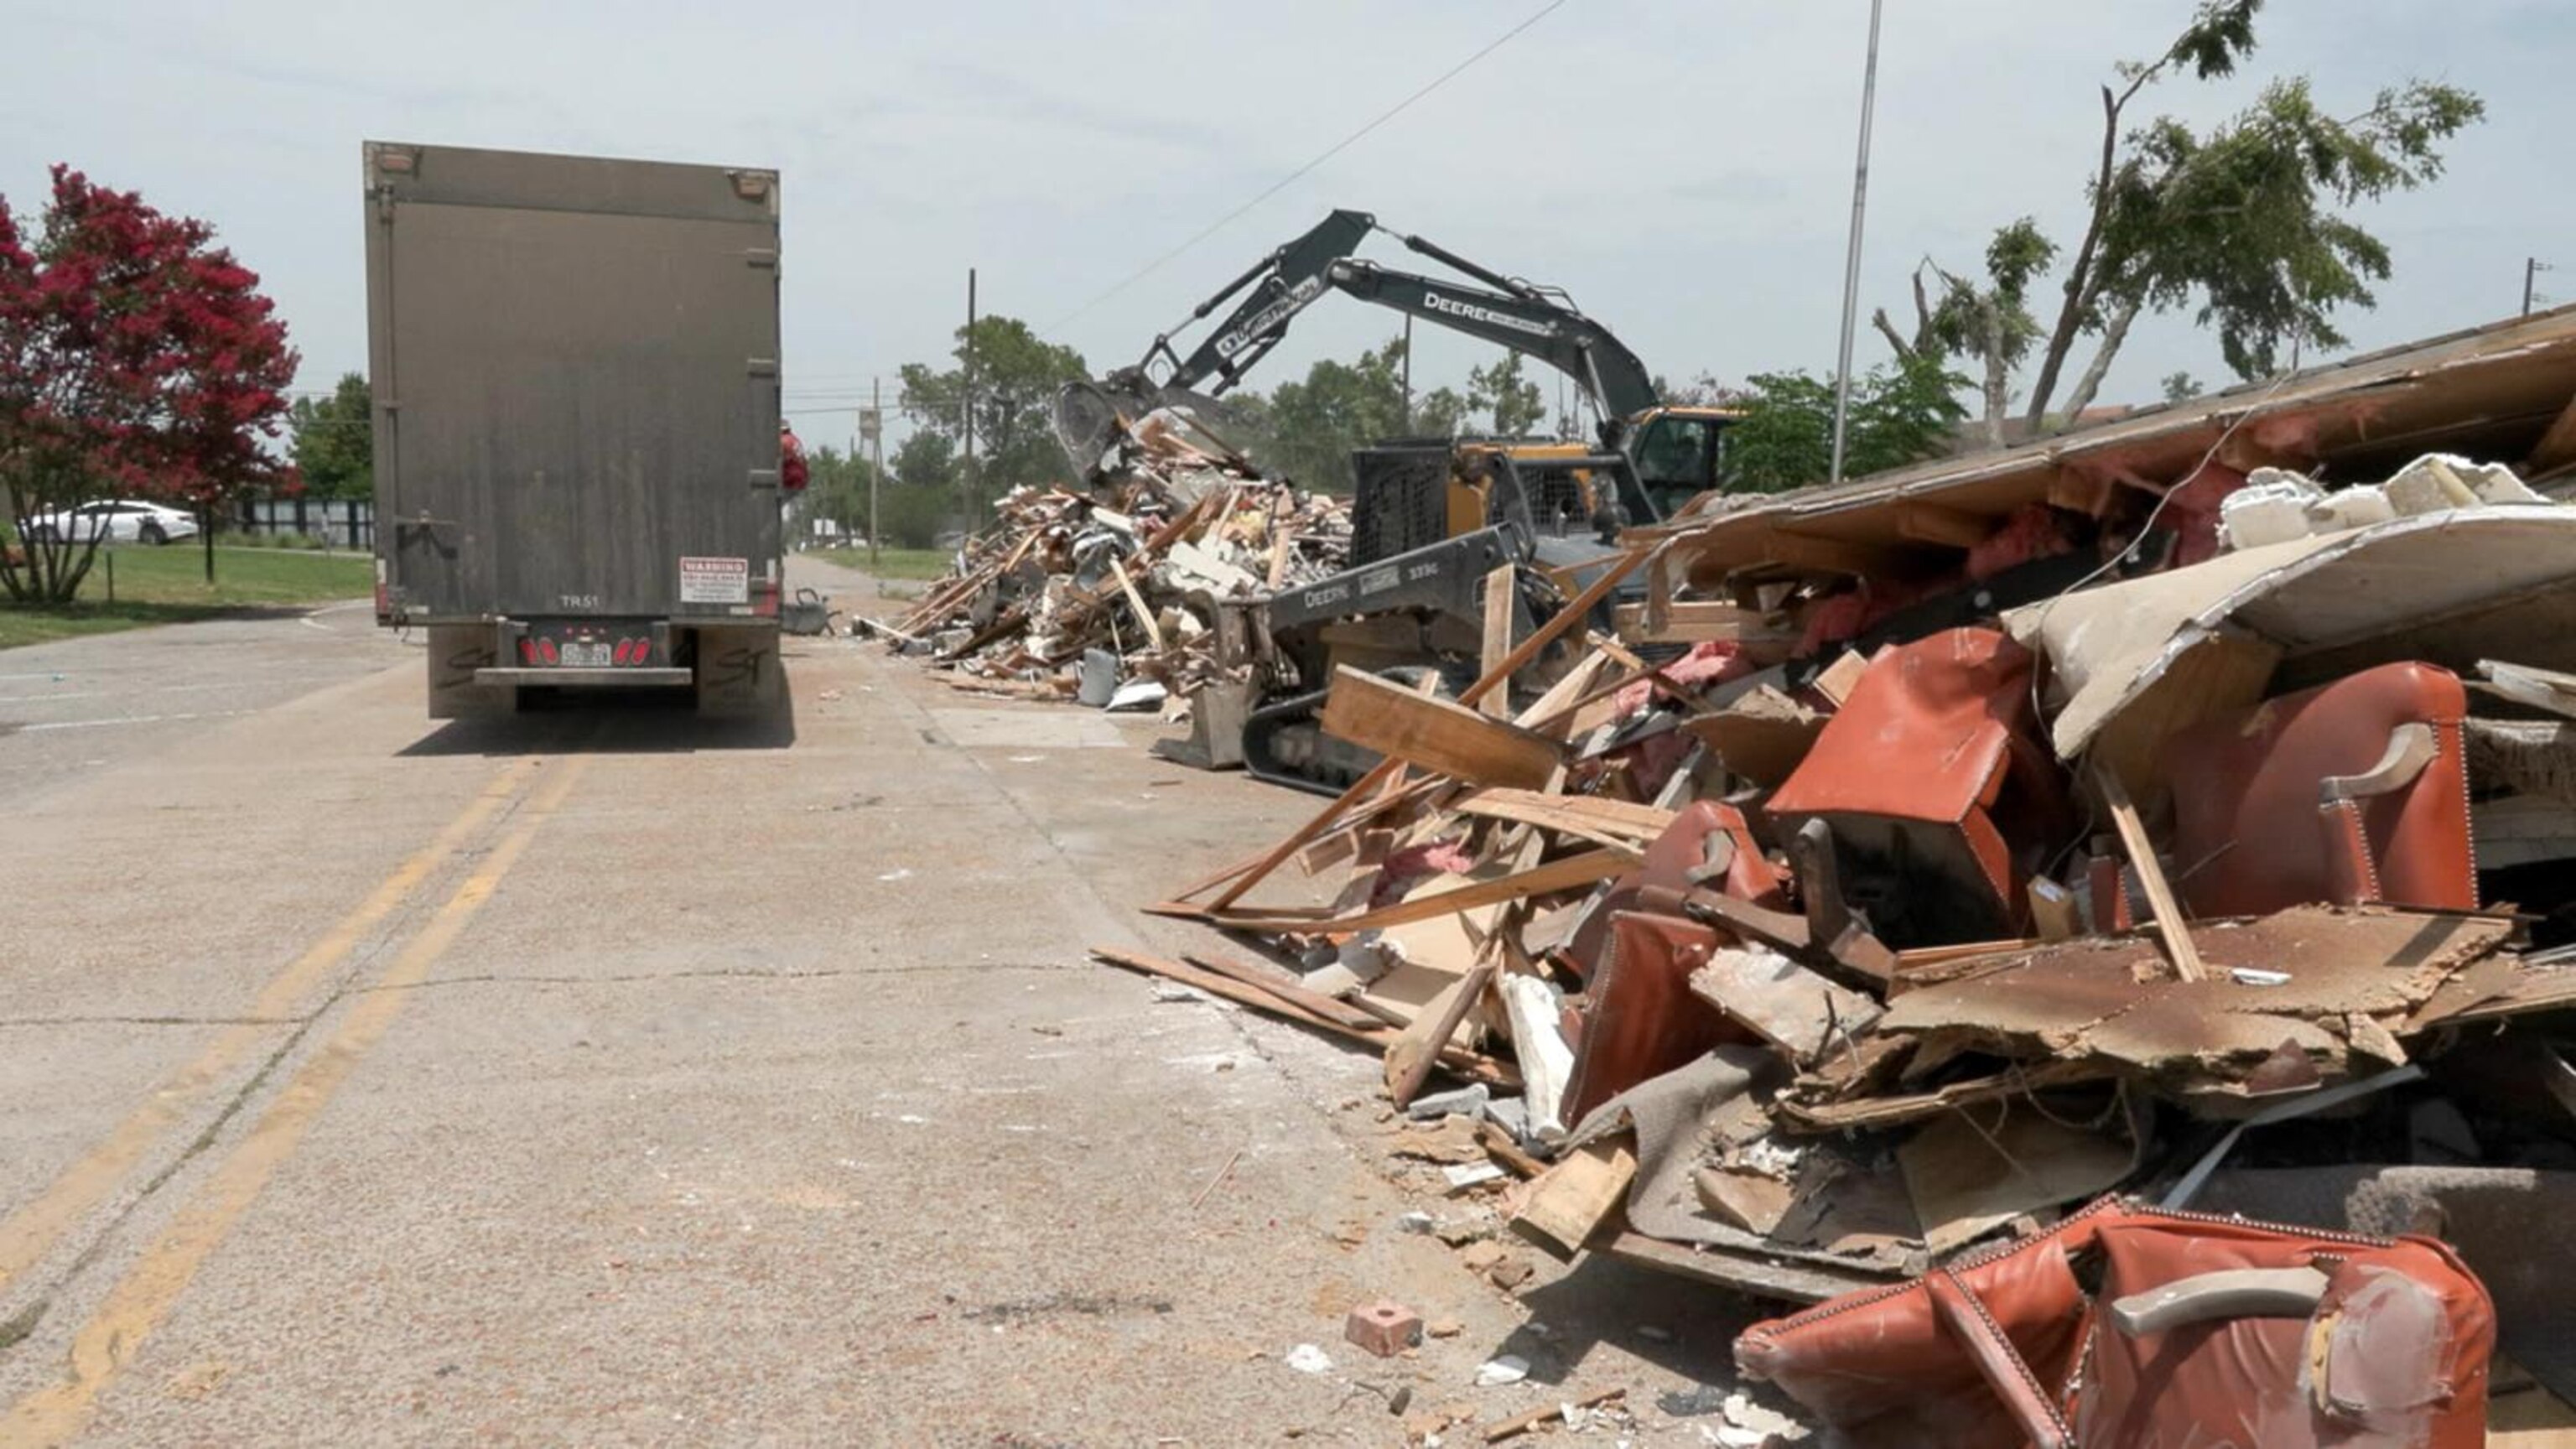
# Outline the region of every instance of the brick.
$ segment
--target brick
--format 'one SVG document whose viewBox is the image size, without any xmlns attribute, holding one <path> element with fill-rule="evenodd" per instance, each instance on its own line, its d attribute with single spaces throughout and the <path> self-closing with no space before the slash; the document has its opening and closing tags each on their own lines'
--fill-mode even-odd
<svg viewBox="0 0 2576 1449">
<path fill-rule="evenodd" d="M 1416 1312 L 1392 1301 L 1382 1300 L 1353 1308 L 1346 1321 L 1345 1334 L 1348 1341 L 1379 1357 L 1391 1357 L 1420 1343 L 1422 1335 L 1422 1321 Z"/>
</svg>

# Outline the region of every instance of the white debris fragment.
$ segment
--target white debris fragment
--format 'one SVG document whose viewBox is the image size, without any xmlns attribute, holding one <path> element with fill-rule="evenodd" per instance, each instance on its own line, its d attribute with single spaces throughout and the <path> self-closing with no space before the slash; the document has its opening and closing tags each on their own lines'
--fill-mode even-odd
<svg viewBox="0 0 2576 1449">
<path fill-rule="evenodd" d="M 1289 1367 L 1305 1373 L 1318 1374 L 1330 1371 L 1333 1365 L 1328 1355 L 1316 1345 L 1309 1343 L 1302 1343 L 1293 1347 L 1286 1356 L 1285 1361 Z"/>
<path fill-rule="evenodd" d="M 1188 986 L 1167 982 L 1156 982 L 1153 986 L 1153 999 L 1158 1003 L 1204 1002 L 1210 999 L 1203 993 Z"/>
<path fill-rule="evenodd" d="M 1106 709 L 1113 712 L 1146 710 L 1156 708 L 1165 700 L 1167 693 L 1165 686 L 1154 680 L 1136 679 L 1117 686 L 1106 701 Z"/>
<path fill-rule="evenodd" d="M 1731 1449 L 1757 1449 L 1775 1439 L 1798 1441 L 1808 1437 L 1808 1428 L 1798 1421 L 1755 1402 L 1740 1392 L 1727 1394 L 1720 1406 L 1720 1414 L 1728 1423 L 1713 1430 L 1703 1425 L 1703 1435 Z"/>
<path fill-rule="evenodd" d="M 1443 1176 L 1454 1191 L 1501 1179 L 1505 1174 L 1502 1168 L 1491 1162 L 1484 1162 L 1447 1166 L 1442 1169 Z"/>
<path fill-rule="evenodd" d="M 2233 549 L 2255 548 L 2308 536 L 2312 530 L 2311 506 L 2324 498 L 2323 491 L 2302 475 L 2275 468 L 2256 469 L 2245 485 L 2226 497 L 2221 506 L 2221 530 L 2227 546 Z"/>
<path fill-rule="evenodd" d="M 1427 1235 L 1433 1232 L 1437 1226 L 1437 1219 L 1427 1211 L 1414 1210 L 1401 1214 L 1395 1222 L 1400 1231 L 1418 1235 Z"/>
<path fill-rule="evenodd" d="M 1530 1366 L 1526 1360 L 1516 1355 L 1501 1355 L 1480 1365 L 1475 1373 L 1475 1383 L 1480 1387 L 1496 1387 L 1519 1383 L 1528 1377 Z"/>
<path fill-rule="evenodd" d="M 909 868 L 900 868 L 880 875 L 876 878 L 880 882 L 895 882 L 910 878 L 913 873 Z"/>
</svg>

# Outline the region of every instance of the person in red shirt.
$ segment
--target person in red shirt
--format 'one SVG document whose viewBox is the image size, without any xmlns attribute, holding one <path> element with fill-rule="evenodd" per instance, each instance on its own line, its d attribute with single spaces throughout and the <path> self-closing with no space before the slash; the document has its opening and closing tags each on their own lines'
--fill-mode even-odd
<svg viewBox="0 0 2576 1449">
<path fill-rule="evenodd" d="M 780 422 L 781 484 L 784 491 L 791 493 L 801 492 L 809 482 L 809 469 L 801 443 L 786 420 Z"/>
</svg>

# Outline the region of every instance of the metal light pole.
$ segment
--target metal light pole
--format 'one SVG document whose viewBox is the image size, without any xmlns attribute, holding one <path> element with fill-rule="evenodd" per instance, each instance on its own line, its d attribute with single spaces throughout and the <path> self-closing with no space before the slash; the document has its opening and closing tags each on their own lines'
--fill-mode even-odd
<svg viewBox="0 0 2576 1449">
<path fill-rule="evenodd" d="M 967 325 L 963 364 L 963 458 L 961 470 L 961 488 L 964 499 L 964 532 L 971 536 L 976 530 L 976 498 L 973 407 L 975 376 L 974 328 L 976 322 L 976 269 L 970 267 L 968 276 Z"/>
<path fill-rule="evenodd" d="M 2536 300 L 2535 281 L 2537 272 L 2555 269 L 2551 265 L 2534 257 L 2527 257 L 2521 309 L 2521 315 L 2528 316 L 2534 308 Z"/>
<path fill-rule="evenodd" d="M 1831 462 L 1831 481 L 1839 483 L 1844 475 L 1848 414 L 1867 183 L 1882 4 L 1884 0 L 1871 0 L 1851 221 L 1848 242 L 1836 384 L 1836 397 Z"/>
</svg>

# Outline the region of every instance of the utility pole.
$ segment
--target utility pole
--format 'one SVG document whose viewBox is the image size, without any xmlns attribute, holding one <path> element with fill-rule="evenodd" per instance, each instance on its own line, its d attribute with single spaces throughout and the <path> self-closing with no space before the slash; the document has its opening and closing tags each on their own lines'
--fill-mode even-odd
<svg viewBox="0 0 2576 1449">
<path fill-rule="evenodd" d="M 2533 310 L 2536 302 L 2535 282 L 2537 272 L 2555 269 L 2550 264 L 2533 257 L 2527 257 L 2521 309 L 2521 315 L 2528 317 Z"/>
<path fill-rule="evenodd" d="M 880 554 L 879 490 L 883 472 L 881 379 L 871 378 L 871 404 L 864 418 L 863 438 L 870 446 L 871 461 L 868 494 L 868 523 L 870 568 L 872 574 L 878 573 Z"/>
<path fill-rule="evenodd" d="M 1867 44 L 1852 212 L 1848 243 L 1836 385 L 1836 399 L 1831 460 L 1831 481 L 1839 483 L 1844 474 L 1853 346 L 1860 271 L 1882 0 L 1872 0 Z"/>
<path fill-rule="evenodd" d="M 977 316 L 977 272 L 970 266 L 967 293 L 967 329 L 964 349 L 962 410 L 963 454 L 961 473 L 961 488 L 963 492 L 965 531 L 971 535 L 975 530 L 977 512 L 974 445 L 975 327 Z"/>
</svg>

